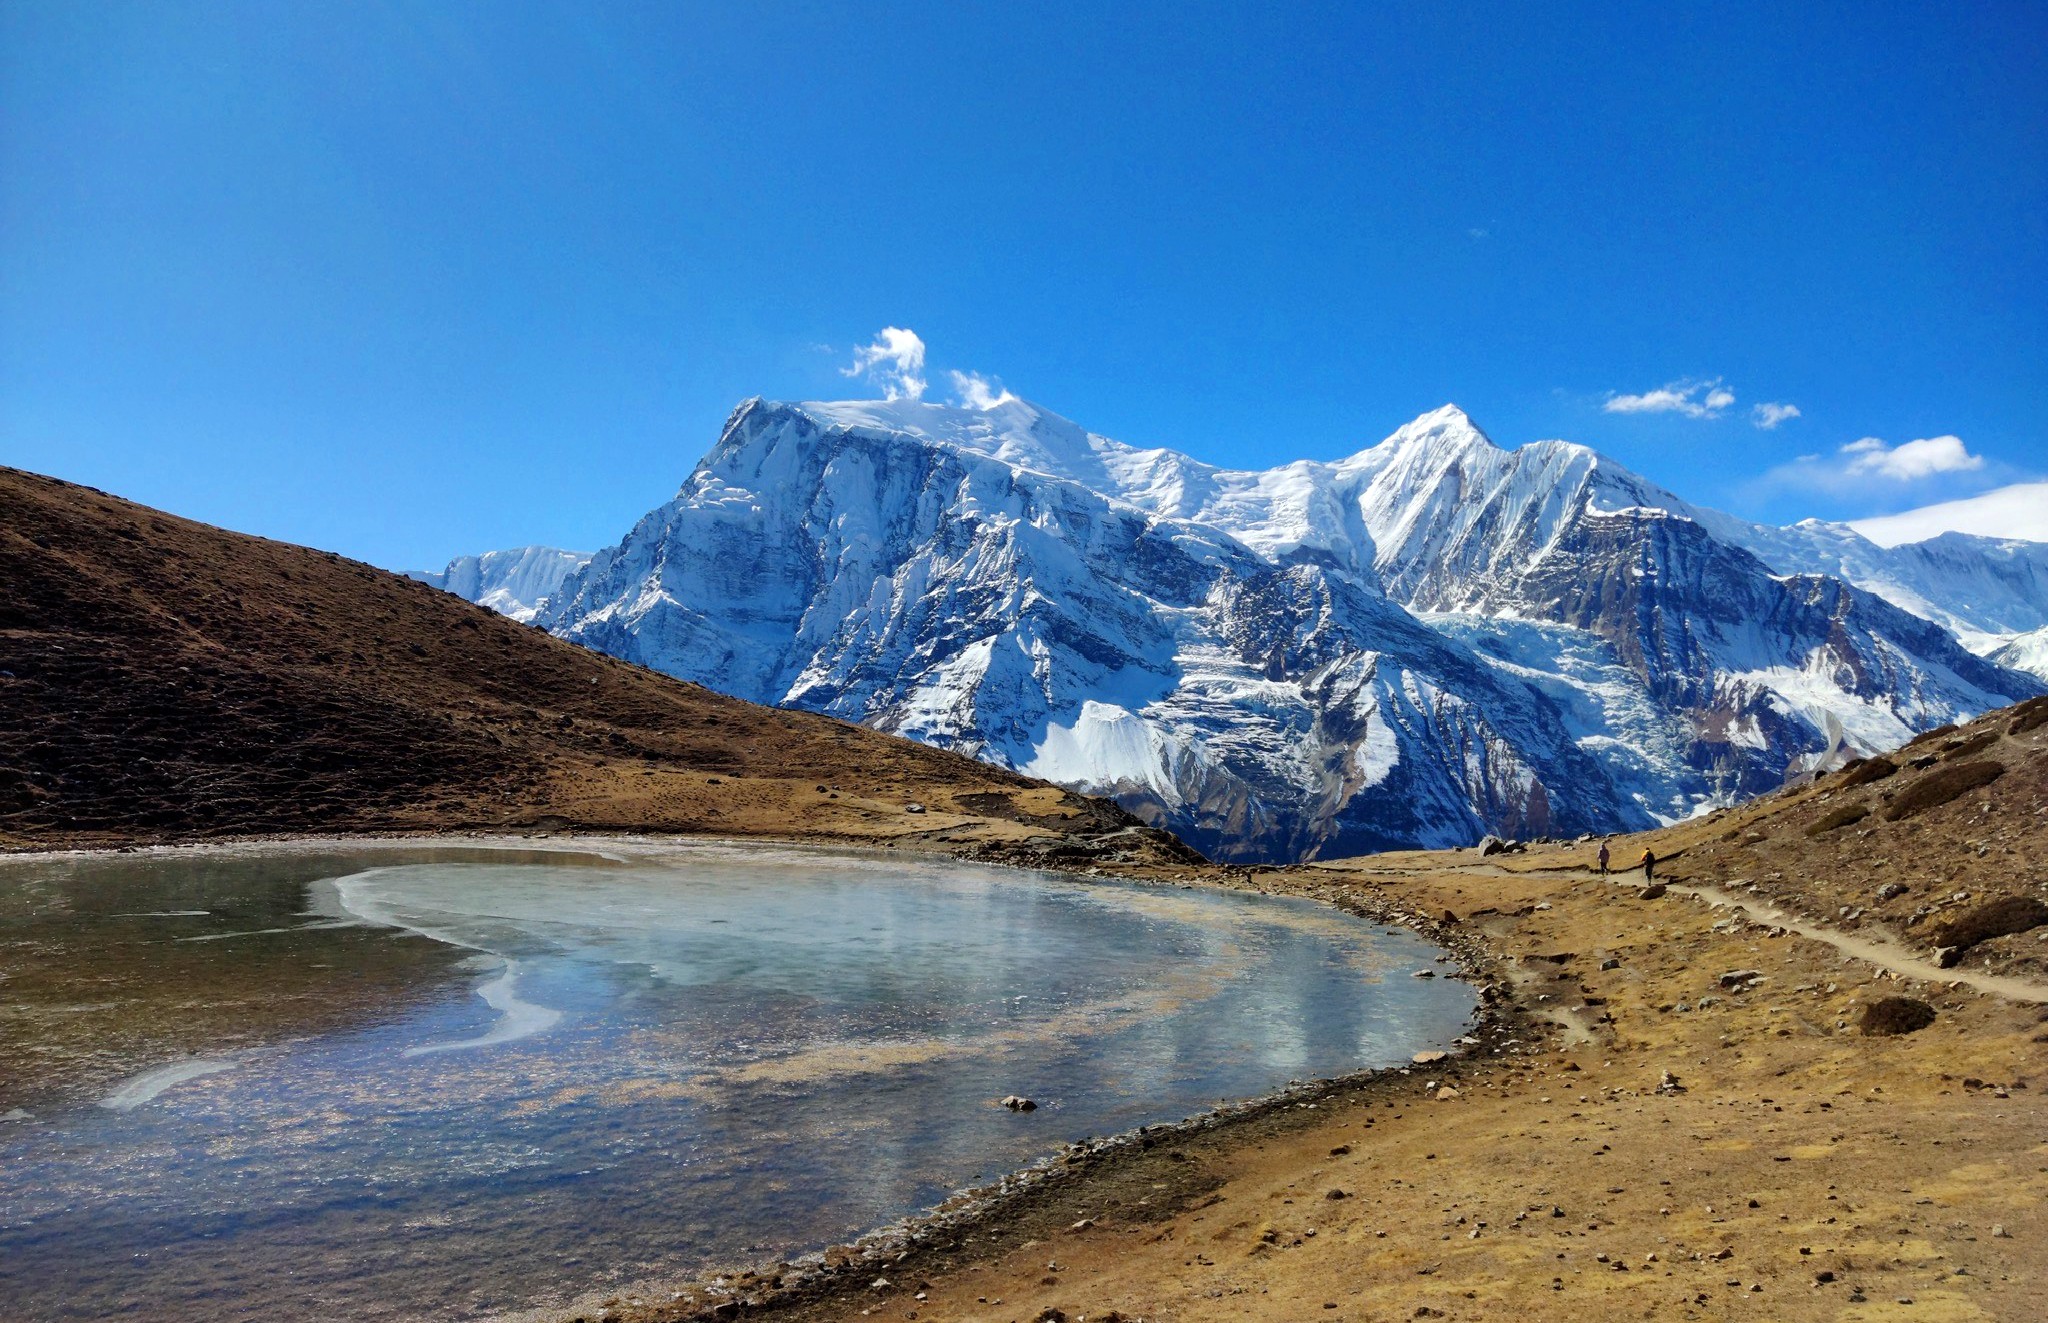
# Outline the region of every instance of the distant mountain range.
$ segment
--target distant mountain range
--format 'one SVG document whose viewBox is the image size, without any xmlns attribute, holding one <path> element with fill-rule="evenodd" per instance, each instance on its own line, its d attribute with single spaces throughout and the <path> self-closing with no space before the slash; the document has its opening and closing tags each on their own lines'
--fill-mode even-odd
<svg viewBox="0 0 2048 1323">
<path fill-rule="evenodd" d="M 594 557 L 536 547 L 459 560 L 429 581 L 595 648 L 747 699 L 833 714 L 1115 799 L 1216 857 L 1253 861 L 1468 843 L 1483 834 L 1558 835 L 1648 827 L 1771 789 L 1799 770 L 1902 743 L 1918 731 L 2048 690 L 2048 545 L 1947 535 L 1887 549 L 1838 524 L 1756 525 L 1687 503 L 1585 447 L 1552 440 L 1503 451 L 1454 406 L 1427 414 L 1351 458 L 1246 472 L 1119 444 L 1018 399 L 981 410 L 904 401 L 785 404 L 752 399 L 741 405 L 678 494 Z"/>
<path fill-rule="evenodd" d="M 406 576 L 485 606 L 521 622 L 531 622 L 541 601 L 558 591 L 567 577 L 588 565 L 592 554 L 534 546 L 456 557 L 442 571 L 412 571 Z"/>
</svg>

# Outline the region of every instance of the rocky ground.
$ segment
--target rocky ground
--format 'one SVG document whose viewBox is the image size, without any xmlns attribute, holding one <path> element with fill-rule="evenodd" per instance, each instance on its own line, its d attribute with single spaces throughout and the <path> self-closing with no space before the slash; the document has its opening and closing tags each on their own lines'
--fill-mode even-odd
<svg viewBox="0 0 2048 1323">
<path fill-rule="evenodd" d="M 1662 891 L 1590 871 L 1592 845 L 1546 846 L 1482 860 L 1475 851 L 1380 856 L 1257 874 L 1255 884 L 1410 920 L 1447 939 L 1492 990 L 1488 1028 L 1457 1057 L 1283 1097 L 1264 1107 L 1070 1153 L 1033 1185 L 831 1254 L 832 1269 L 757 1264 L 757 1274 L 589 1303 L 581 1317 L 1002 1320 L 1469 1319 L 2033 1320 L 2048 1311 L 2048 981 L 2034 976 L 2044 927 L 1983 940 L 1943 969 L 1935 933 L 1995 902 L 2034 895 L 2048 822 L 2041 790 L 2048 752 L 2028 708 L 1921 742 L 1890 775 L 1858 784 L 1853 770 L 1707 821 L 1611 844 L 1616 859 L 1634 860 L 1646 844 L 1671 859 Z M 2007 770 L 1950 799 L 1893 816 L 1887 810 L 1939 767 L 1992 756 Z M 1848 801 L 1872 803 L 1868 836 L 1808 829 Z M 1857 904 L 1892 879 L 1920 892 L 1902 915 Z"/>
</svg>

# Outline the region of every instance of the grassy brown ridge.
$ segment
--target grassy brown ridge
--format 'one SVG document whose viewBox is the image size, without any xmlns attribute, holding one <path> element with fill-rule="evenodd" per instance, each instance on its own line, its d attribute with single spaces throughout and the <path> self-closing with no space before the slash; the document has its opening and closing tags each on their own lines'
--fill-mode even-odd
<svg viewBox="0 0 2048 1323">
<path fill-rule="evenodd" d="M 823 716 L 759 707 L 582 649 L 409 579 L 329 553 L 224 531 L 44 476 L 0 468 L 0 745 L 0 847 L 40 848 L 285 834 L 577 828 L 904 844 L 955 852 L 1188 857 L 1175 843 L 1110 805 L 965 758 Z"/>
</svg>

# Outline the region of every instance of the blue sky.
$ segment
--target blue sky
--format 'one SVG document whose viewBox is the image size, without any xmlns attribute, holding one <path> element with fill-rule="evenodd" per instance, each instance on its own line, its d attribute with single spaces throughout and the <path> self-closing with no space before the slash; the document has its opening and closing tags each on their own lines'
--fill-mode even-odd
<svg viewBox="0 0 2048 1323">
<path fill-rule="evenodd" d="M 179 513 L 403 567 L 506 544 L 603 545 L 673 491 L 741 397 L 832 398 L 869 389 L 839 372 L 886 325 L 921 335 L 937 400 L 949 369 L 974 371 L 1105 434 L 1243 466 L 1350 453 L 1445 400 L 1460 403 L 1503 445 L 1557 435 L 1592 444 L 1693 499 L 1769 519 L 1885 513 L 2048 474 L 2048 17 L 2043 5 L 1371 6 L 452 4 L 84 4 L 15 0 L 0 23 L 0 461 L 87 482 Z M 1799 410 L 1765 429 L 1758 404 Z"/>
</svg>

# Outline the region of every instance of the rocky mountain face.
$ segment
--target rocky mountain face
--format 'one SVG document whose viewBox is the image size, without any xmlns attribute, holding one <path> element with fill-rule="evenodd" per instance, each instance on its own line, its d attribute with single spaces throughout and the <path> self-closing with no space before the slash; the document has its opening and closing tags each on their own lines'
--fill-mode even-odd
<svg viewBox="0 0 2048 1323">
<path fill-rule="evenodd" d="M 1692 507 L 1585 448 L 1555 441 L 1502 451 L 1453 407 L 1424 416 L 1357 456 L 1255 472 L 1222 470 L 1168 450 L 1135 450 L 1015 399 L 983 411 L 902 401 L 795 405 L 747 401 L 676 496 L 549 593 L 536 621 L 564 637 L 745 698 L 834 714 L 1115 799 L 1217 857 L 1252 861 L 1467 843 L 1487 832 L 1521 836 L 1637 828 L 1685 816 L 1782 783 L 1789 773 L 2042 691 L 2039 680 L 1971 654 L 1950 631 L 2023 621 L 2039 560 L 2025 543 L 1998 557 L 1946 552 L 1998 590 L 1997 607 L 1938 623 L 1840 574 L 1812 572 L 1839 536 L 1762 528 Z M 1929 589 L 1937 556 L 1869 545 L 1869 563 Z"/>
</svg>

